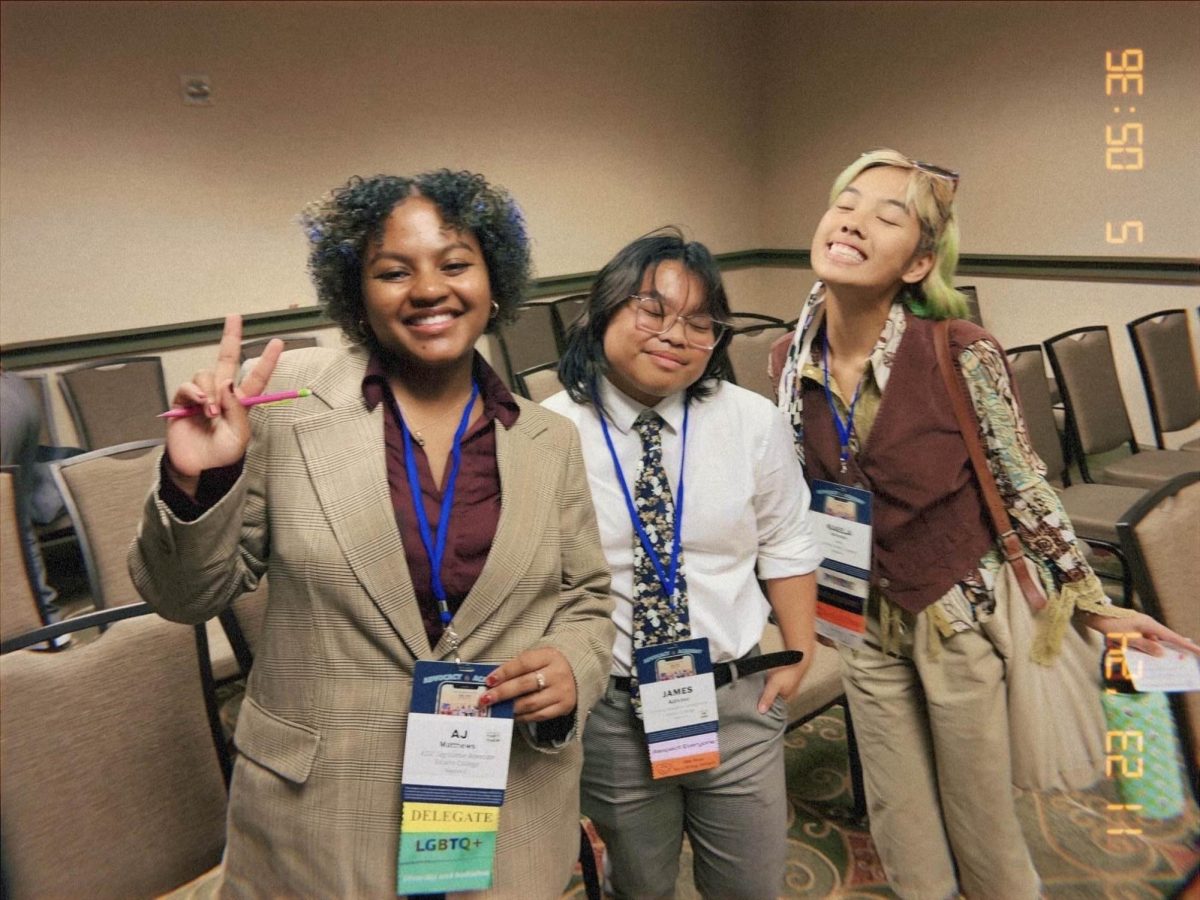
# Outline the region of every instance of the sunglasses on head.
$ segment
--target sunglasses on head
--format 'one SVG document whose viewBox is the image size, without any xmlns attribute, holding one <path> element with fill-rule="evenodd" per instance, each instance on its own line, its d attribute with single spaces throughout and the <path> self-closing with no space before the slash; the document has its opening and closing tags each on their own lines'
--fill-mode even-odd
<svg viewBox="0 0 1200 900">
<path fill-rule="evenodd" d="M 960 177 L 959 172 L 904 156 L 905 161 L 915 168 L 931 176 L 947 180 L 951 183 L 952 192 L 956 192 Z M 866 156 L 879 151 L 874 150 L 864 152 L 861 156 Z"/>
</svg>

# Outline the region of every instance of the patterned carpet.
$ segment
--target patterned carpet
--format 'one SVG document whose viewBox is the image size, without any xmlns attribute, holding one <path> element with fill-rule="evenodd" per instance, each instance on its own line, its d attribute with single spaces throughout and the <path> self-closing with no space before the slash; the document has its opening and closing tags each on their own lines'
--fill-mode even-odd
<svg viewBox="0 0 1200 900">
<path fill-rule="evenodd" d="M 1178 896 L 1188 874 L 1200 861 L 1197 838 L 1200 833 L 1200 812 L 1190 804 L 1183 816 L 1163 822 L 1116 820 L 1106 806 L 1117 799 L 1112 783 L 1102 783 L 1091 791 L 1068 794 L 1038 794 L 1023 792 L 1018 796 L 1018 810 L 1044 889 L 1044 896 L 1053 900 L 1137 900 Z M 787 786 L 791 808 L 789 860 L 782 897 L 875 900 L 897 896 L 889 887 L 865 824 L 853 821 L 843 721 L 839 707 L 788 733 L 786 740 Z M 700 898 L 690 879 L 690 853 L 685 845 L 677 896 L 681 900 Z M 581 900 L 586 896 L 577 881 L 564 897 Z M 1108 835 L 1107 830 L 1142 828 L 1142 835 Z"/>
</svg>

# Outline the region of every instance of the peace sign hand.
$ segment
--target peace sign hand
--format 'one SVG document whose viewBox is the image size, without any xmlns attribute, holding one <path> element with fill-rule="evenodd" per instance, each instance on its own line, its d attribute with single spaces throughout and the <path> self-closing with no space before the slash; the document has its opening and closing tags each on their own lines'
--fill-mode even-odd
<svg viewBox="0 0 1200 900">
<path fill-rule="evenodd" d="M 201 415 L 170 420 L 167 427 L 167 470 L 175 484 L 194 498 L 200 474 L 206 469 L 231 465 L 244 457 L 251 435 L 248 412 L 239 401 L 242 397 L 261 394 L 272 374 L 283 347 L 282 340 L 272 339 L 239 387 L 234 383 L 240 366 L 242 324 L 240 315 L 231 315 L 226 318 L 215 367 L 194 373 L 192 380 L 177 387 L 172 402 L 173 406 L 201 406 Z"/>
</svg>

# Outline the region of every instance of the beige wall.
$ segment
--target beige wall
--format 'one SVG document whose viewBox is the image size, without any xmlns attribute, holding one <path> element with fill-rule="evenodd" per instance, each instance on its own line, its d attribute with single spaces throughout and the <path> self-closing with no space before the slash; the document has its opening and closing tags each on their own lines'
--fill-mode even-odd
<svg viewBox="0 0 1200 900">
<path fill-rule="evenodd" d="M 862 149 L 885 144 L 964 170 L 960 207 L 966 252 L 1106 255 L 1105 219 L 1143 216 L 1147 228 L 1143 255 L 1195 257 L 1200 246 L 1200 180 L 1193 176 L 1200 131 L 1200 3 L 196 3 L 4 3 L 0 24 L 0 341 L 4 344 L 311 305 L 297 214 L 304 204 L 353 173 L 410 172 L 441 165 L 476 169 L 513 190 L 527 212 L 539 275 L 594 270 L 631 237 L 664 223 L 679 223 L 718 252 L 764 247 L 806 247 L 835 173 Z M 1200 303 L 1198 288 L 967 278 L 979 283 L 988 324 L 1008 343 L 1038 340 L 1077 325 L 1105 322 L 1117 327 L 1144 311 Z M 1103 51 L 1129 46 L 1146 50 L 1146 170 L 1128 181 L 1103 169 L 1103 126 L 1114 118 L 1103 92 Z M 727 276 L 734 308 L 792 316 L 812 281 L 807 270 L 738 269 Z M 1117 338 L 1126 397 L 1142 440 L 1150 428 L 1122 331 Z M 187 107 L 179 97 L 179 74 L 207 72 L 216 92 L 212 107 Z M 188 348 L 164 354 L 169 385 L 188 375 L 205 357 Z"/>
<path fill-rule="evenodd" d="M 478 170 L 510 189 L 526 209 L 540 275 L 595 270 L 630 237 L 678 221 L 719 251 L 759 246 L 757 15 L 753 4 L 79 3 L 4 3 L 0 158 L 0 338 L 6 343 L 308 305 L 314 301 L 304 270 L 305 245 L 295 219 L 304 204 L 353 174 L 404 173 L 442 166 Z M 197 71 L 210 75 L 216 97 L 211 108 L 183 105 L 178 76 Z"/>
<path fill-rule="evenodd" d="M 765 182 L 772 187 L 764 208 L 763 233 L 768 247 L 807 247 L 835 176 L 864 150 L 886 146 L 962 172 L 958 201 L 965 253 L 1102 256 L 1122 252 L 1155 257 L 1196 257 L 1200 248 L 1200 184 L 1196 163 L 1200 139 L 1200 3 L 1158 2 L 938 2 L 771 3 L 764 6 L 767 70 L 762 88 L 766 104 L 763 132 Z M 1144 169 L 1138 173 L 1105 170 L 1105 125 L 1137 121 L 1144 125 Z M 1143 97 L 1105 96 L 1105 50 L 1144 49 Z M 1105 222 L 1143 219 L 1145 242 L 1127 249 L 1106 243 Z"/>
</svg>

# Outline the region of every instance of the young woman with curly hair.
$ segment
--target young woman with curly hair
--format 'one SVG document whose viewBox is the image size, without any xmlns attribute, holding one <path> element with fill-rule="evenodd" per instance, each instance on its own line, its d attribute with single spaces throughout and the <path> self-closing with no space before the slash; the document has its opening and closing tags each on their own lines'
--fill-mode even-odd
<svg viewBox="0 0 1200 900">
<path fill-rule="evenodd" d="M 349 349 L 312 348 L 282 354 L 274 341 L 239 386 L 234 383 L 241 330 L 238 317 L 228 319 L 216 365 L 176 389 L 175 404 L 201 406 L 202 415 L 171 421 L 161 471 L 130 559 L 140 591 L 164 616 L 181 622 L 203 622 L 269 575 L 269 608 L 235 735 L 239 752 L 231 792 L 222 893 L 232 896 L 378 897 L 396 894 L 402 767 L 415 664 L 419 659 L 497 664 L 481 704 L 514 700 L 519 736 L 513 740 L 495 855 L 491 894 L 543 898 L 559 896 L 577 853 L 582 722 L 606 683 L 612 640 L 608 580 L 575 429 L 562 418 L 511 394 L 474 349 L 479 336 L 512 313 L 525 288 L 530 261 L 522 216 L 510 197 L 471 173 L 440 171 L 409 178 L 356 178 L 307 210 L 304 219 L 311 243 L 310 267 L 320 300 L 350 341 Z M 287 407 L 242 408 L 237 399 L 266 389 L 309 388 L 312 394 Z M 426 539 L 448 519 L 443 555 Z"/>
</svg>

